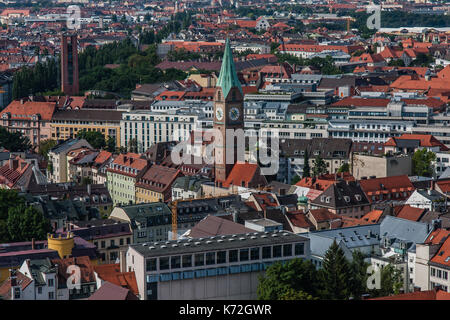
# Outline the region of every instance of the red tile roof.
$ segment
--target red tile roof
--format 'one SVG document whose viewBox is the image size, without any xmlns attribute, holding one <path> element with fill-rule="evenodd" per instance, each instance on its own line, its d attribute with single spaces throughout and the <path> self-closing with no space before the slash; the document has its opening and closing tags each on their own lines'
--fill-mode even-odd
<svg viewBox="0 0 450 320">
<path fill-rule="evenodd" d="M 290 221 L 293 226 L 301 228 L 310 229 L 314 229 L 314 226 L 310 220 L 308 219 L 303 211 L 294 211 L 286 213 L 286 218 Z"/>
<path fill-rule="evenodd" d="M 362 217 L 361 220 L 366 221 L 372 223 L 378 223 L 383 213 L 383 210 L 372 210 Z"/>
<path fill-rule="evenodd" d="M 136 295 L 139 295 L 139 292 L 136 279 L 134 272 L 120 272 L 120 264 L 106 264 L 104 265 L 100 265 L 94 266 L 94 270 L 102 280 L 112 283 L 121 287 L 126 288 Z"/>
<path fill-rule="evenodd" d="M 450 267 L 450 238 L 447 238 L 434 256 L 430 261 L 434 263 L 440 264 L 445 266 Z"/>
<path fill-rule="evenodd" d="M 368 197 L 371 202 L 372 196 L 377 196 L 383 194 L 388 194 L 399 193 L 399 199 L 404 198 L 402 194 L 404 192 L 411 192 L 415 190 L 414 186 L 409 179 L 407 175 L 403 175 L 399 176 L 395 176 L 380 178 L 376 178 L 364 180 L 360 180 L 359 182 L 363 191 Z"/>
<path fill-rule="evenodd" d="M 263 186 L 267 184 L 266 179 L 260 173 L 260 169 L 258 164 L 242 162 L 237 162 L 233 167 L 230 173 L 225 182 L 223 182 L 223 187 L 227 188 L 232 185 L 237 186 L 241 186 L 250 187 L 254 184 Z"/>
<path fill-rule="evenodd" d="M 397 295 L 382 297 L 374 298 L 369 300 L 450 300 L 450 293 L 446 292 L 442 290 L 430 290 L 428 291 L 419 291 L 410 293 L 406 293 Z"/>
<path fill-rule="evenodd" d="M 450 149 L 447 147 L 441 142 L 431 135 L 421 134 L 403 134 L 402 136 L 398 137 L 393 137 L 388 140 L 385 144 L 385 146 L 397 146 L 397 145 L 396 141 L 399 140 L 403 139 L 408 140 L 419 140 L 420 142 L 420 147 L 435 147 L 439 146 L 440 147 L 440 151 L 449 151 Z"/>
<path fill-rule="evenodd" d="M 424 242 L 424 243 L 431 244 L 439 244 L 443 241 L 450 235 L 450 231 L 448 230 L 443 229 L 439 228 L 439 229 L 434 230 L 427 238 Z"/>
<path fill-rule="evenodd" d="M 422 216 L 425 213 L 426 209 L 416 208 L 409 205 L 405 205 L 401 207 L 396 216 L 398 218 L 400 218 L 417 222 Z"/>
<path fill-rule="evenodd" d="M 11 115 L 11 119 L 27 119 L 38 113 L 43 121 L 51 121 L 54 112 L 56 107 L 56 103 L 52 102 L 46 102 L 24 101 L 23 103 L 19 100 L 14 100 L 3 110 L 2 110 L 1 114 L 8 113 L 8 111 Z"/>
</svg>

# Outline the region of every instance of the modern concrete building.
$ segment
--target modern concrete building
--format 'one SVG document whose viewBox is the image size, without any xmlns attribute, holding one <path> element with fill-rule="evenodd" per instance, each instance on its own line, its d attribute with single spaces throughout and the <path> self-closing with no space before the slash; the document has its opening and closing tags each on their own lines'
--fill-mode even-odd
<svg viewBox="0 0 450 320">
<path fill-rule="evenodd" d="M 401 175 L 412 175 L 412 156 L 407 154 L 395 155 L 375 155 L 352 153 L 350 166 L 352 174 L 357 180 L 372 177 L 380 178 Z"/>
<path fill-rule="evenodd" d="M 135 273 L 141 299 L 147 300 L 198 299 L 256 299 L 256 291 L 258 283 L 258 276 L 263 274 L 267 268 L 276 261 L 285 262 L 296 258 L 309 259 L 309 242 L 307 238 L 283 231 L 259 232 L 219 236 L 207 238 L 189 239 L 161 242 L 153 242 L 131 245 L 124 258 L 126 262 L 127 271 L 134 271 Z"/>
</svg>

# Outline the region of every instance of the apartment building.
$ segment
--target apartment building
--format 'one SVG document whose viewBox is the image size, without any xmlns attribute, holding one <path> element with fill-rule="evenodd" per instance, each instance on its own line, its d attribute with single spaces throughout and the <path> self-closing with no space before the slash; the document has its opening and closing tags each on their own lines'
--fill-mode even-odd
<svg viewBox="0 0 450 320">
<path fill-rule="evenodd" d="M 136 189 L 135 187 L 137 179 L 144 173 L 148 166 L 148 161 L 140 156 L 139 154 L 131 153 L 121 154 L 114 159 L 110 164 L 109 168 L 106 170 L 107 176 L 107 184 L 108 190 L 113 200 L 114 205 L 121 204 L 130 204 L 135 203 Z"/>
<path fill-rule="evenodd" d="M 215 236 L 207 238 L 189 239 L 161 242 L 149 242 L 130 246 L 126 254 L 126 266 L 128 271 L 135 271 L 136 278 L 141 299 L 148 300 L 205 299 L 256 299 L 256 291 L 258 283 L 258 278 L 273 262 L 286 262 L 296 258 L 309 259 L 309 239 L 286 231 L 275 231 L 273 232 L 257 232 L 242 234 Z"/>
<path fill-rule="evenodd" d="M 21 99 L 13 101 L 1 112 L 0 125 L 11 132 L 19 132 L 26 137 L 27 137 L 33 146 L 38 146 L 41 140 L 45 140 L 51 138 L 51 121 L 55 111 L 55 103 L 49 102 L 37 102 L 37 101 Z"/>
<path fill-rule="evenodd" d="M 137 180 L 136 187 L 136 201 L 137 203 L 164 202 L 170 201 L 172 198 L 172 190 L 171 188 L 176 178 L 182 175 L 180 170 L 173 168 L 163 166 L 154 164 L 144 173 L 142 177 Z"/>
<path fill-rule="evenodd" d="M 116 142 L 116 146 L 120 147 L 121 138 L 120 135 L 120 121 L 122 117 L 122 111 L 109 110 L 81 109 L 79 110 L 58 110 L 53 116 L 51 123 L 51 138 L 58 141 L 76 138 L 78 132 L 83 130 L 88 131 L 96 131 L 102 133 L 106 139 L 113 138 Z"/>
<path fill-rule="evenodd" d="M 204 114 L 196 110 L 169 110 L 163 113 L 146 110 L 132 110 L 122 114 L 121 127 L 121 146 L 128 146 L 131 140 L 136 140 L 137 144 L 138 152 L 144 152 L 154 144 L 159 142 L 178 141 L 183 141 L 187 140 L 191 132 L 197 128 L 197 123 L 199 119 L 204 118 Z"/>
<path fill-rule="evenodd" d="M 81 221 L 75 221 L 67 222 L 65 229 L 71 232 L 76 236 L 78 236 L 94 244 L 98 251 L 101 264 L 114 264 L 119 257 L 119 251 L 126 251 L 128 246 L 132 243 L 132 231 L 129 223 L 125 222 L 121 222 L 111 219 L 105 219 L 101 220 Z"/>
<path fill-rule="evenodd" d="M 48 161 L 47 176 L 49 181 L 57 183 L 65 182 L 69 182 L 67 162 L 67 156 L 69 152 L 76 149 L 83 148 L 93 149 L 91 145 L 84 139 L 69 139 L 57 145 L 51 149 L 48 154 Z"/>
<path fill-rule="evenodd" d="M 168 238 L 168 234 L 171 229 L 172 217 L 172 212 L 166 204 L 159 202 L 155 202 L 151 203 L 146 203 L 124 206 L 119 206 L 115 207 L 110 216 L 110 219 L 121 222 L 125 222 L 130 225 L 132 232 L 132 243 L 141 243 L 149 241 L 166 241 Z"/>
</svg>

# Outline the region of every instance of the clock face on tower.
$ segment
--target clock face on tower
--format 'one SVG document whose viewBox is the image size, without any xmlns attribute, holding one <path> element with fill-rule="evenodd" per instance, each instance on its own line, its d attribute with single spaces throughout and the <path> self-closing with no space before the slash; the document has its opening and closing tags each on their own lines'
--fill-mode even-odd
<svg viewBox="0 0 450 320">
<path fill-rule="evenodd" d="M 239 119 L 240 113 L 239 109 L 236 107 L 232 107 L 229 112 L 229 116 L 231 120 L 235 121 Z"/>
<path fill-rule="evenodd" d="M 224 113 L 222 108 L 221 107 L 217 107 L 216 110 L 216 116 L 217 120 L 221 121 L 223 119 Z"/>
</svg>

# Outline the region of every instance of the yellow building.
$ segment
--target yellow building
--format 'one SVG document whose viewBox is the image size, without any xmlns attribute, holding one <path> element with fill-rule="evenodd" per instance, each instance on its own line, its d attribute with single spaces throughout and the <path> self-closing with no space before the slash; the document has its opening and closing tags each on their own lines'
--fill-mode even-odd
<svg viewBox="0 0 450 320">
<path fill-rule="evenodd" d="M 116 146 L 120 148 L 120 121 L 122 117 L 122 111 L 110 110 L 86 109 L 82 109 L 78 110 L 62 110 L 54 113 L 51 124 L 51 138 L 54 140 L 65 140 L 76 137 L 78 132 L 83 130 L 90 131 L 97 131 L 102 133 L 107 140 L 110 137 L 114 138 L 116 142 Z"/>
<path fill-rule="evenodd" d="M 56 235 L 50 234 L 48 236 L 48 249 L 54 250 L 57 251 L 61 259 L 64 259 L 71 256 L 72 252 L 72 250 L 74 247 L 74 238 L 73 233 L 70 232 L 65 235 L 60 234 Z"/>
</svg>

